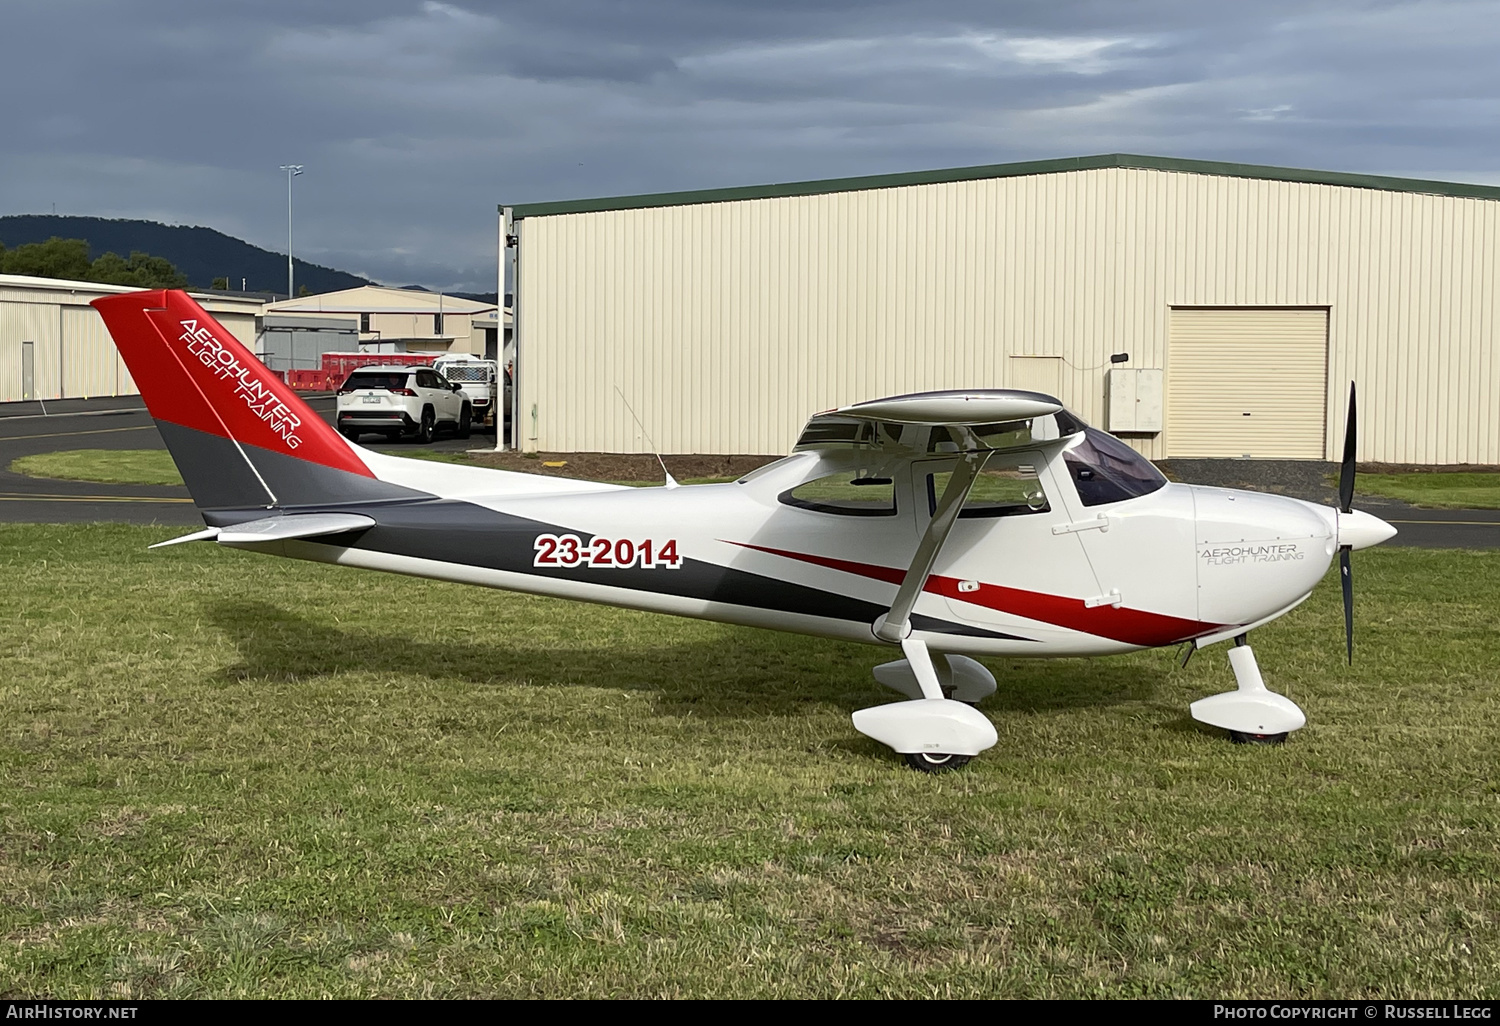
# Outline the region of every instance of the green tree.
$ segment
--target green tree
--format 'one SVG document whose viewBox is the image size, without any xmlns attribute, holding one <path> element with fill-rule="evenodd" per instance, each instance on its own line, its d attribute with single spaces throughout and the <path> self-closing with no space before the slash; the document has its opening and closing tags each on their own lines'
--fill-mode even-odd
<svg viewBox="0 0 1500 1026">
<path fill-rule="evenodd" d="M 92 263 L 87 280 L 104 283 L 149 288 L 182 288 L 186 283 L 186 279 L 168 260 L 133 250 L 128 260 L 108 251 Z"/>
<path fill-rule="evenodd" d="M 67 280 L 95 282 L 149 288 L 180 288 L 186 286 L 186 278 L 168 260 L 139 251 L 132 251 L 128 259 L 109 251 L 91 262 L 87 240 L 54 237 L 45 242 L 25 244 L 8 251 L 0 245 L 0 273 L 6 273 Z"/>
<path fill-rule="evenodd" d="M 0 254 L 0 272 L 41 277 L 74 280 L 91 280 L 88 242 L 84 240 L 53 237 L 45 242 L 25 244 Z"/>
<path fill-rule="evenodd" d="M 229 281 L 228 277 L 216 277 L 212 280 L 210 288 L 216 290 L 229 291 Z"/>
<path fill-rule="evenodd" d="M 186 278 L 167 260 L 138 251 L 132 251 L 128 260 L 121 260 L 115 253 L 107 253 L 94 262 L 92 270 L 93 280 L 97 281 L 151 288 L 180 288 L 186 286 Z"/>
</svg>

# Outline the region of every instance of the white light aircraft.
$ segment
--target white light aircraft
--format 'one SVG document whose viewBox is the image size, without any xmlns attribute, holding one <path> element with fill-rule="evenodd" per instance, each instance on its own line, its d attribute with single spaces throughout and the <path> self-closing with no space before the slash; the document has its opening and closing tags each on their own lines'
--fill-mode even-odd
<svg viewBox="0 0 1500 1026">
<path fill-rule="evenodd" d="M 1245 635 L 1303 602 L 1340 553 L 1348 647 L 1352 659 L 1350 550 L 1378 544 L 1396 533 L 1386 522 L 1352 509 L 1355 407 L 1352 387 L 1338 509 L 1269 494 L 1171 483 L 1120 440 L 1081 422 L 1050 395 L 993 389 L 920 393 L 859 403 L 812 417 L 791 455 L 729 484 L 635 488 L 392 457 L 347 442 L 182 291 L 140 291 L 95 300 L 207 525 L 205 529 L 161 544 L 203 540 L 250 551 L 881 645 L 903 656 L 875 668 L 877 680 L 908 698 L 853 712 L 853 726 L 927 771 L 954 768 L 996 743 L 996 731 L 975 705 L 996 689 L 995 678 L 975 657 L 1096 656 L 1185 643 L 1193 650 L 1226 640 L 1238 689 L 1191 703 L 1191 715 L 1242 742 L 1277 743 L 1306 722 L 1297 704 L 1266 688 Z"/>
</svg>

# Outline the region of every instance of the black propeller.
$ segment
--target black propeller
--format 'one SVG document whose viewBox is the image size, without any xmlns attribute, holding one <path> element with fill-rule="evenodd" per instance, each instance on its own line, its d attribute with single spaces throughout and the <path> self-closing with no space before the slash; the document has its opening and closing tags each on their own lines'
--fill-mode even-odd
<svg viewBox="0 0 1500 1026">
<path fill-rule="evenodd" d="M 1349 398 L 1344 450 L 1339 477 L 1339 512 L 1346 514 L 1351 512 L 1355 477 L 1356 427 L 1356 403 L 1355 384 L 1351 382 Z M 1353 593 L 1350 545 L 1341 545 L 1339 555 L 1348 662 L 1352 667 L 1353 633 Z"/>
</svg>

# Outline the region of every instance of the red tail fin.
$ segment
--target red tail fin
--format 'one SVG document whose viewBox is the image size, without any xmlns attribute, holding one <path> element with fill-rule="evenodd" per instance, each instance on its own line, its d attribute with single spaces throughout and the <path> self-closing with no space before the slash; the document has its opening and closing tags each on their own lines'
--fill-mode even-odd
<svg viewBox="0 0 1500 1026">
<path fill-rule="evenodd" d="M 183 291 L 152 290 L 115 295 L 94 300 L 154 419 L 257 448 L 365 477 L 375 476 L 337 432 Z M 188 467 L 181 467 L 191 487 Z"/>
</svg>

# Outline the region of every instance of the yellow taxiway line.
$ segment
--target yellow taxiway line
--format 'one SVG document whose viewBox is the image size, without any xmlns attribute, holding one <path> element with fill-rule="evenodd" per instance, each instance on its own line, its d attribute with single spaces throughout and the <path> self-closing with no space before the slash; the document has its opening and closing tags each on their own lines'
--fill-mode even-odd
<svg viewBox="0 0 1500 1026">
<path fill-rule="evenodd" d="M 132 502 L 155 503 L 192 503 L 192 498 L 176 497 L 121 496 L 115 495 L 70 495 L 41 493 L 35 494 L 0 492 L 0 501 L 77 502 Z"/>
<path fill-rule="evenodd" d="M 1385 521 L 1392 524 L 1427 525 L 1459 525 L 1500 527 L 1500 520 L 1490 521 L 1440 520 L 1393 520 Z"/>
<path fill-rule="evenodd" d="M 79 431 L 21 435 L 0 435 L 0 442 L 9 441 L 21 441 L 37 439 L 77 436 L 107 433 L 111 434 L 125 431 L 155 429 L 157 425 L 153 424 Z"/>
</svg>

